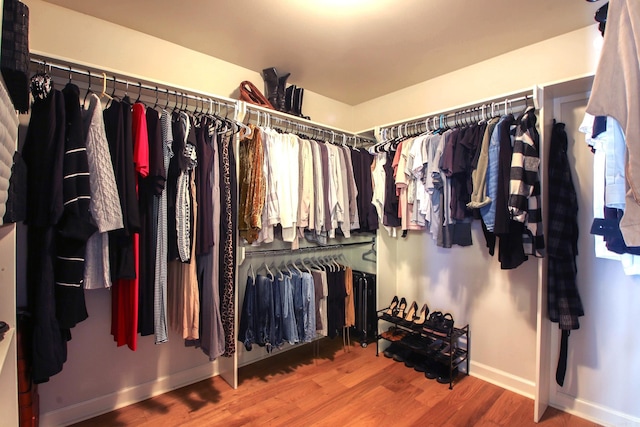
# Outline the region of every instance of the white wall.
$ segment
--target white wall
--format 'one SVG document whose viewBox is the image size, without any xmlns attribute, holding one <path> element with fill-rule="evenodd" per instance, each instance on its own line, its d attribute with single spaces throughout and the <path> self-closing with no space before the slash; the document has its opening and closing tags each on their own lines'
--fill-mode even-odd
<svg viewBox="0 0 640 427">
<path fill-rule="evenodd" d="M 262 90 L 263 82 L 259 73 L 145 34 L 38 0 L 26 0 L 30 10 L 30 47 L 33 52 L 59 57 L 113 71 L 161 82 L 166 82 L 170 85 L 238 99 L 237 90 L 241 81 L 249 80 Z M 346 130 L 351 124 L 351 107 L 310 91 L 304 93 L 303 112 L 317 122 Z M 295 76 L 291 76 L 289 81 L 295 84 Z"/>
<path fill-rule="evenodd" d="M 595 72 L 602 38 L 594 25 L 540 42 L 461 69 L 369 101 L 356 106 L 354 113 L 353 129 L 360 130 L 371 129 L 376 126 L 455 107 L 486 99 L 492 99 L 498 95 L 521 91 L 534 85 L 566 79 Z"/>
</svg>

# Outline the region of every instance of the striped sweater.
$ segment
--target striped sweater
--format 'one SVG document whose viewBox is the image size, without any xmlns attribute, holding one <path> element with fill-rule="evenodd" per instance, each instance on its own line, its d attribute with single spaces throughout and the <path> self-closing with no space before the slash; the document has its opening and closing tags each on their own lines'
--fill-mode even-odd
<svg viewBox="0 0 640 427">
<path fill-rule="evenodd" d="M 63 195 L 64 211 L 58 226 L 59 239 L 57 252 L 56 285 L 70 287 L 82 287 L 84 275 L 84 261 L 86 241 L 97 229 L 91 217 L 90 208 L 90 179 L 85 140 L 83 133 L 79 96 L 79 89 L 76 85 L 69 83 L 62 91 L 64 97 L 66 114 L 64 155 L 63 162 Z"/>
<path fill-rule="evenodd" d="M 526 224 L 525 233 L 523 237 L 523 242 L 525 254 L 544 258 L 544 242 L 540 190 L 539 167 L 540 163 L 539 150 L 539 135 L 536 128 L 536 118 L 534 109 L 530 108 L 523 115 L 518 124 L 513 150 L 510 173 L 510 187 L 508 207 L 511 219 Z"/>
</svg>

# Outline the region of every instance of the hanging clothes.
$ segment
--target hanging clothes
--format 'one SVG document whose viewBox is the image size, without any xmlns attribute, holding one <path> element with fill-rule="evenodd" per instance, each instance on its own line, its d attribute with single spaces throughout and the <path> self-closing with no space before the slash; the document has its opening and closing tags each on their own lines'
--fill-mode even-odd
<svg viewBox="0 0 640 427">
<path fill-rule="evenodd" d="M 195 129 L 196 131 L 196 153 L 198 161 L 197 167 L 195 171 L 196 182 L 195 189 L 196 187 L 197 215 L 198 219 L 197 223 L 196 254 L 201 255 L 209 254 L 213 245 L 213 228 L 211 220 L 213 214 L 212 181 L 211 176 L 213 172 L 213 149 L 211 139 L 209 132 L 211 124 L 208 117 L 202 117 Z"/>
<path fill-rule="evenodd" d="M 198 270 L 198 280 L 201 290 L 201 299 L 200 342 L 202 351 L 208 356 L 211 361 L 223 355 L 225 350 L 225 333 L 222 323 L 218 282 L 220 267 L 218 262 L 220 251 L 220 196 L 219 188 L 220 176 L 217 140 L 217 133 L 209 134 L 213 130 L 210 123 L 206 119 L 201 128 L 201 142 L 207 145 L 208 149 L 202 150 L 201 157 L 204 163 L 210 163 L 208 176 L 201 177 L 205 184 L 205 189 L 199 191 L 208 191 L 211 201 L 210 212 L 205 208 L 200 210 L 199 217 L 199 224 L 208 222 L 211 227 L 211 246 L 208 253 L 197 256 Z M 205 250 L 197 239 L 198 246 Z"/>
<path fill-rule="evenodd" d="M 301 272 L 301 290 L 303 310 L 303 325 L 304 335 L 300 338 L 302 342 L 310 342 L 316 338 L 315 299 L 315 288 L 312 275 L 308 272 Z"/>
<path fill-rule="evenodd" d="M 56 287 L 56 312 L 61 328 L 70 329 L 88 317 L 85 303 L 83 283 L 84 277 L 86 242 L 97 229 L 91 218 L 90 206 L 91 200 L 90 180 L 85 138 L 83 136 L 83 129 L 79 97 L 79 87 L 69 82 L 62 91 L 65 103 L 65 114 L 66 120 L 63 165 L 63 196 L 64 212 L 58 224 L 57 253 L 55 269 Z"/>
<path fill-rule="evenodd" d="M 138 227 L 131 237 L 132 243 L 133 259 L 129 261 L 133 264 L 134 273 L 132 278 L 121 278 L 114 283 L 114 292 L 112 296 L 112 334 L 118 346 L 126 345 L 134 352 L 137 348 L 137 344 L 139 305 L 140 251 L 140 216 L 139 209 L 133 209 L 137 213 Z M 134 207 L 138 208 L 139 180 L 149 175 L 148 136 L 146 126 L 145 107 L 140 103 L 135 103 L 130 111 L 125 111 L 124 118 L 125 140 L 132 140 L 132 164 L 135 168 L 135 174 L 131 183 L 126 183 L 129 185 L 133 184 L 135 192 L 128 197 L 134 198 Z M 125 97 L 123 106 L 129 105 Z"/>
<path fill-rule="evenodd" d="M 470 200 L 467 204 L 467 208 L 472 209 L 480 209 L 492 202 L 487 193 L 487 181 L 489 162 L 489 153 L 494 132 L 500 118 L 492 118 L 487 124 L 486 130 L 483 137 L 477 159 L 476 166 L 472 173 L 472 185 L 473 191 Z"/>
<path fill-rule="evenodd" d="M 196 260 L 192 257 L 196 247 L 194 240 L 196 235 L 197 213 L 195 189 L 195 178 L 194 169 L 197 164 L 195 141 L 195 131 L 191 124 L 189 116 L 184 112 L 180 112 L 178 131 L 174 136 L 174 144 L 177 140 L 176 137 L 181 137 L 182 141 L 177 145 L 182 147 L 181 152 L 176 152 L 177 162 L 180 170 L 178 174 L 177 183 L 175 209 L 176 238 L 177 250 L 180 260 L 170 260 L 168 264 L 168 288 L 169 322 L 173 329 L 180 333 L 184 340 L 199 340 L 199 314 L 200 308 Z"/>
<path fill-rule="evenodd" d="M 607 16 L 606 32 L 599 62 L 586 111 L 595 116 L 610 116 L 616 119 L 624 130 L 627 146 L 627 169 L 632 172 L 626 175 L 628 189 L 626 196 L 626 207 L 620 226 L 626 245 L 631 246 L 640 246 L 640 233 L 637 228 L 640 223 L 640 182 L 637 172 L 640 168 L 640 152 L 636 141 L 640 140 L 640 123 L 637 119 L 640 114 L 640 100 L 637 95 L 640 90 L 640 66 L 638 62 L 638 51 L 640 47 L 640 33 L 636 24 L 640 19 L 640 6 L 637 1 L 627 0 L 610 1 Z"/>
<path fill-rule="evenodd" d="M 247 351 L 251 351 L 253 344 L 257 343 L 258 324 L 257 321 L 257 287 L 256 277 L 248 275 L 246 283 L 241 315 L 239 324 L 238 339 L 244 346 Z"/>
<path fill-rule="evenodd" d="M 142 127 L 146 127 L 148 142 L 148 176 L 139 178 L 139 207 L 141 223 L 140 248 L 139 306 L 138 311 L 139 315 L 138 332 L 143 336 L 155 334 L 155 324 L 154 313 L 156 253 L 157 247 L 158 209 L 157 197 L 164 187 L 165 179 L 161 125 L 159 112 L 152 108 L 145 108 L 143 104 L 137 103 L 145 112 L 145 121 Z"/>
<path fill-rule="evenodd" d="M 168 253 L 168 211 L 167 196 L 168 192 L 166 184 L 162 189 L 158 201 L 158 219 L 156 243 L 156 252 L 154 282 L 154 329 L 155 343 L 160 344 L 168 341 L 167 296 L 167 285 L 168 275 L 167 271 Z M 168 170 L 171 159 L 174 155 L 172 150 L 173 138 L 170 112 L 163 110 L 161 116 L 162 151 L 163 157 L 163 169 L 164 173 L 168 178 Z"/>
<path fill-rule="evenodd" d="M 240 237 L 246 239 L 248 243 L 252 243 L 258 239 L 258 234 L 262 228 L 262 213 L 265 203 L 266 192 L 265 177 L 263 166 L 265 159 L 264 147 L 260 131 L 254 126 L 250 126 L 251 132 L 250 137 L 243 137 L 240 142 L 239 149 L 239 158 L 240 166 L 238 179 L 240 183 L 240 216 L 239 223 Z"/>
<path fill-rule="evenodd" d="M 324 271 L 313 269 L 311 272 L 314 285 L 315 307 L 316 329 L 316 333 L 325 336 L 327 335 L 326 328 L 327 324 L 326 315 L 326 275 Z"/>
<path fill-rule="evenodd" d="M 56 231 L 55 227 L 63 213 L 62 167 L 64 154 L 65 130 L 65 110 L 63 94 L 45 81 L 41 84 L 41 92 L 35 91 L 32 83 L 34 99 L 23 150 L 23 158 L 28 167 L 27 180 L 28 185 L 26 218 L 27 232 L 27 262 L 26 275 L 29 310 L 33 313 L 32 372 L 34 384 L 48 381 L 50 377 L 60 372 L 67 358 L 67 349 L 66 342 L 70 336 L 69 331 L 61 329 L 56 314 L 54 263 L 56 253 L 55 240 Z"/>
<path fill-rule="evenodd" d="M 110 265 L 112 277 L 112 281 L 121 278 L 135 278 L 135 273 L 133 261 L 133 242 L 132 235 L 140 230 L 139 210 L 135 187 L 135 174 L 133 156 L 133 149 L 131 119 L 132 112 L 129 98 L 125 97 L 121 102 L 114 98 L 103 113 L 106 133 L 121 204 L 124 225 L 123 229 L 111 232 L 109 236 Z"/>
<path fill-rule="evenodd" d="M 327 271 L 328 294 L 327 301 L 327 308 L 328 337 L 333 338 L 342 333 L 342 329 L 345 325 L 345 300 L 346 296 L 345 278 L 345 274 L 344 270 L 340 269 L 336 271 Z"/>
<path fill-rule="evenodd" d="M 180 113 L 174 110 L 171 114 L 172 132 L 172 150 L 174 155 L 170 160 L 167 176 L 166 189 L 167 187 L 167 219 L 168 241 L 168 261 L 174 261 L 179 259 L 177 237 L 176 210 L 178 179 L 180 172 L 179 157 L 184 149 L 185 133 L 185 128 L 182 123 Z"/>
<path fill-rule="evenodd" d="M 85 289 L 102 289 L 111 287 L 111 271 L 109 259 L 109 232 L 122 229 L 124 225 L 121 205 L 107 138 L 105 128 L 100 99 L 97 95 L 90 93 L 87 108 L 82 111 L 83 117 L 83 124 L 90 178 L 91 201 L 90 205 L 91 215 L 99 229 L 87 240 L 85 259 L 84 284 Z"/>
<path fill-rule="evenodd" d="M 558 123 L 554 121 L 549 150 L 548 184 L 549 206 L 549 255 L 547 279 L 548 283 L 548 307 L 549 319 L 557 324 L 562 331 L 562 347 L 559 358 L 556 379 L 559 385 L 563 385 L 566 368 L 569 331 L 579 328 L 578 317 L 583 316 L 584 312 L 580 297 L 576 280 L 577 272 L 576 257 L 578 253 L 578 223 L 577 216 L 578 210 L 577 195 L 572 181 L 570 164 L 567 155 L 567 137 L 564 123 Z"/>
<path fill-rule="evenodd" d="M 323 169 L 322 155 L 319 141 L 310 141 L 312 152 L 313 172 L 314 198 L 315 211 L 314 212 L 314 222 L 313 227 L 310 226 L 310 232 L 304 235 L 308 240 L 326 244 L 326 239 L 327 235 L 325 225 L 325 193 Z"/>
<path fill-rule="evenodd" d="M 395 236 L 393 230 L 401 226 L 401 220 L 398 215 L 399 207 L 399 200 L 396 192 L 393 171 L 393 160 L 397 152 L 398 151 L 391 151 L 386 153 L 386 161 L 383 167 L 385 172 L 384 209 L 384 225 L 392 229 L 392 235 Z M 354 167 L 354 173 L 355 171 L 355 165 Z"/>
<path fill-rule="evenodd" d="M 351 157 L 351 166 L 353 170 L 353 177 L 354 177 L 356 208 L 357 214 L 352 217 L 353 224 L 360 232 L 375 232 L 378 228 L 378 218 L 373 202 L 373 186 L 372 173 L 373 155 L 364 150 L 358 151 L 350 151 Z"/>
<path fill-rule="evenodd" d="M 345 291 L 346 295 L 345 300 L 345 326 L 350 327 L 355 325 L 355 309 L 354 298 L 353 275 L 353 270 L 349 267 L 345 265 Z"/>
<path fill-rule="evenodd" d="M 229 135 L 220 133 L 218 140 L 218 147 L 220 155 L 220 177 L 221 201 L 220 242 L 221 246 L 220 255 L 220 282 L 219 280 L 221 299 L 221 318 L 225 334 L 225 349 L 224 356 L 229 357 L 235 353 L 235 334 L 234 330 L 235 316 L 234 290 L 235 286 L 236 243 L 237 193 L 237 184 L 236 163 Z"/>
<path fill-rule="evenodd" d="M 304 237 L 304 229 L 315 230 L 315 199 L 313 154 L 311 142 L 304 139 L 300 139 L 299 144 L 300 145 L 298 162 L 299 166 L 299 175 L 298 180 L 299 184 L 297 221 L 298 233 L 298 237 Z"/>
</svg>

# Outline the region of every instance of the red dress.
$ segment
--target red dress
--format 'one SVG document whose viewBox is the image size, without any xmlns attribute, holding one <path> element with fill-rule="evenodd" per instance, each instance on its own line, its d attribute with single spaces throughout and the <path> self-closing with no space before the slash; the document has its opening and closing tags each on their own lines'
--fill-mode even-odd
<svg viewBox="0 0 640 427">
<path fill-rule="evenodd" d="M 134 352 L 137 348 L 138 314 L 139 256 L 139 232 L 132 235 L 135 272 L 135 279 L 120 279 L 115 281 L 113 289 L 112 302 L 112 333 L 118 346 L 126 344 Z M 146 177 L 149 173 L 149 151 L 145 109 L 144 105 L 136 102 L 133 106 L 132 126 L 133 138 L 133 158 L 136 174 L 136 192 L 138 192 L 138 177 Z"/>
</svg>

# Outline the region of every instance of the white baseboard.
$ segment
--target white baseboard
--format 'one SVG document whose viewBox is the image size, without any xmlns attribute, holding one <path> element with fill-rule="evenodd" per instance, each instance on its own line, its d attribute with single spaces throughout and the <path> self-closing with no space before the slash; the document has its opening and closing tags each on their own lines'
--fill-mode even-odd
<svg viewBox="0 0 640 427">
<path fill-rule="evenodd" d="M 531 399 L 534 399 L 535 393 L 535 382 L 514 375 L 477 362 L 471 361 L 470 364 L 470 375 L 503 388 Z"/>
<path fill-rule="evenodd" d="M 91 418 L 173 390 L 218 375 L 218 362 L 212 362 L 183 371 L 161 377 L 149 382 L 144 383 L 86 401 L 45 413 L 40 415 L 40 427 L 54 427 L 65 426 Z"/>
<path fill-rule="evenodd" d="M 627 414 L 618 411 L 595 403 L 580 399 L 574 397 L 563 393 L 556 393 L 551 396 L 550 406 L 563 411 L 602 425 L 607 426 L 623 427 L 640 426 L 640 418 Z"/>
</svg>

